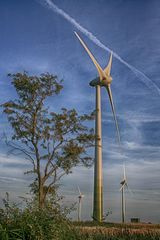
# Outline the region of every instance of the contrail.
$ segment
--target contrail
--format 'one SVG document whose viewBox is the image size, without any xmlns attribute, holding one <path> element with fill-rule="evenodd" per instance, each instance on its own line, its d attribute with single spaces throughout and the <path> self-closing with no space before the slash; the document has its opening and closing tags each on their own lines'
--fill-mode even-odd
<svg viewBox="0 0 160 240">
<path fill-rule="evenodd" d="M 78 22 L 63 10 L 61 9 L 50 0 L 43 0 L 46 6 L 53 11 L 60 15 L 74 26 L 81 32 L 84 34 L 93 42 L 98 46 L 108 52 L 112 52 L 113 56 L 117 59 L 132 71 L 146 86 L 152 90 L 155 90 L 160 96 L 160 88 L 149 78 L 146 75 L 136 68 L 128 63 L 124 60 L 116 53 L 111 49 L 103 44 L 99 39 L 89 31 L 78 23 Z"/>
</svg>

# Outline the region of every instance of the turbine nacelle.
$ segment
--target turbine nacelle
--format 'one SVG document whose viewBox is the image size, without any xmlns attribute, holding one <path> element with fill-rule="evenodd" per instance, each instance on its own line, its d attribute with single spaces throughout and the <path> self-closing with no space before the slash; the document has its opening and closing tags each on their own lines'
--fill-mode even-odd
<svg viewBox="0 0 160 240">
<path fill-rule="evenodd" d="M 120 183 L 122 186 L 127 185 L 127 183 L 125 179 L 120 182 Z"/>
<path fill-rule="evenodd" d="M 100 77 L 98 77 L 92 80 L 89 84 L 90 86 L 95 87 L 98 85 L 102 87 L 107 87 L 111 84 L 112 80 L 112 77 L 111 76 L 107 76 L 105 77 L 101 80 L 100 81 Z"/>
<path fill-rule="evenodd" d="M 81 193 L 79 186 L 78 185 L 79 196 L 78 197 L 80 201 L 84 196 L 85 195 Z"/>
<path fill-rule="evenodd" d="M 79 186 L 78 187 L 78 193 L 79 191 L 78 200 L 79 198 L 78 205 L 78 221 L 82 220 L 81 219 L 81 211 L 82 203 L 82 199 L 84 196 L 81 192 Z"/>
<path fill-rule="evenodd" d="M 125 164 L 123 164 L 123 180 L 119 183 L 122 185 L 120 189 L 120 191 L 125 187 L 129 188 L 128 187 L 127 181 L 126 174 Z"/>
<path fill-rule="evenodd" d="M 101 84 L 100 79 L 98 76 L 97 78 L 93 79 L 89 84 L 90 86 L 95 87 L 96 87 L 96 86 Z"/>
<path fill-rule="evenodd" d="M 78 198 L 81 199 L 85 196 L 83 195 L 79 195 Z"/>
</svg>

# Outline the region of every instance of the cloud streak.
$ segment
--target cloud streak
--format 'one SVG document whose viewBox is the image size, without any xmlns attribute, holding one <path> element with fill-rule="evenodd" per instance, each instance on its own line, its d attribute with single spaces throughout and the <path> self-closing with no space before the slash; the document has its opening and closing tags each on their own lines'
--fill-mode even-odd
<svg viewBox="0 0 160 240">
<path fill-rule="evenodd" d="M 146 75 L 136 68 L 128 63 L 123 59 L 116 53 L 111 49 L 105 45 L 92 33 L 85 28 L 73 18 L 63 10 L 61 9 L 50 0 L 44 0 L 45 5 L 50 9 L 60 15 L 74 26 L 81 32 L 87 36 L 88 38 L 98 46 L 108 52 L 112 52 L 114 57 L 127 67 L 135 74 L 137 78 L 141 80 L 147 87 L 153 91 L 157 92 L 160 96 L 160 88 L 149 78 Z"/>
</svg>

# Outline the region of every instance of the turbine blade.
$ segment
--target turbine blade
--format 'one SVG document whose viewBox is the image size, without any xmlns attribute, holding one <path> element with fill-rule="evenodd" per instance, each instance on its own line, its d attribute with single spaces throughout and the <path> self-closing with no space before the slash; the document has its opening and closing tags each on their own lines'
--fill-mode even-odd
<svg viewBox="0 0 160 240">
<path fill-rule="evenodd" d="M 133 192 L 128 185 L 127 183 L 126 185 L 128 190 L 131 195 L 133 196 L 134 193 Z"/>
<path fill-rule="evenodd" d="M 93 62 L 96 67 L 99 74 L 100 80 L 102 80 L 105 76 L 104 72 L 100 65 L 99 65 L 97 61 L 86 45 L 80 37 L 77 32 L 74 32 L 77 37 L 87 52 Z"/>
<path fill-rule="evenodd" d="M 119 145 L 121 146 L 121 144 L 120 133 L 117 119 L 115 111 L 115 107 L 114 106 L 112 94 L 111 89 L 109 84 L 106 88 L 107 88 L 107 91 L 109 96 L 111 107 L 113 114 L 114 119 L 116 127 L 117 134 L 118 140 Z"/>
<path fill-rule="evenodd" d="M 126 172 L 125 163 L 123 163 L 123 168 L 124 176 L 124 180 L 126 180 Z"/>
<path fill-rule="evenodd" d="M 79 187 L 78 185 L 78 189 L 80 196 L 81 194 L 81 192 Z"/>
<path fill-rule="evenodd" d="M 112 51 L 111 53 L 108 65 L 107 66 L 104 70 L 105 74 L 109 76 L 110 76 L 111 69 L 112 63 Z"/>
<path fill-rule="evenodd" d="M 119 190 L 120 191 L 124 188 L 125 184 L 123 184 Z"/>
</svg>

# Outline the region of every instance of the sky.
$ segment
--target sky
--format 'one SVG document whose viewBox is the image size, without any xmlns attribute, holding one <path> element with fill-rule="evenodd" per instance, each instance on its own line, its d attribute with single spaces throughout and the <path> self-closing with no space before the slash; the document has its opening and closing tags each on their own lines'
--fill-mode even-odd
<svg viewBox="0 0 160 240">
<path fill-rule="evenodd" d="M 119 124 L 122 143 L 122 155 L 120 151 L 116 140 L 116 131 L 106 90 L 102 88 L 102 122 L 103 144 L 103 172 L 104 194 L 104 212 L 113 211 L 106 220 L 115 222 L 121 220 L 121 196 L 119 190 L 123 174 L 123 161 L 125 161 L 128 184 L 133 193 L 126 192 L 126 217 L 129 222 L 131 217 L 139 217 L 142 221 L 159 223 L 160 219 L 160 142 L 160 82 L 159 78 L 160 74 L 160 4 L 159 0 L 113 0 L 59 0 L 49 1 L 50 5 L 44 0 L 0 0 L 0 100 L 1 104 L 10 99 L 14 99 L 17 96 L 6 74 L 27 71 L 31 74 L 39 74 L 47 72 L 55 74 L 64 81 L 64 88 L 61 94 L 56 99 L 52 97 L 48 103 L 51 110 L 58 111 L 61 107 L 76 108 L 81 114 L 93 111 L 95 107 L 95 89 L 89 86 L 89 82 L 98 75 L 95 67 L 76 37 L 74 31 L 78 32 L 103 68 L 107 65 L 109 54 L 105 49 L 97 45 L 98 40 L 105 46 L 117 54 L 114 54 L 111 74 L 113 79 L 111 86 Z M 10 199 L 18 201 L 18 196 L 27 196 L 30 177 L 23 174 L 30 165 L 24 158 L 7 154 L 8 150 L 4 142 L 3 133 L 5 132 L 9 138 L 11 130 L 6 118 L 1 110 L 0 125 L 1 142 L 0 149 L 0 201 L 4 196 L 7 190 L 10 194 Z M 84 195 L 82 206 L 82 220 L 91 219 L 92 214 L 93 174 L 93 167 L 89 169 L 79 167 L 74 169 L 72 174 L 64 178 L 61 182 L 60 192 L 65 196 L 63 204 L 70 205 L 78 200 L 78 185 Z M 69 15 L 68 19 L 57 12 L 51 7 L 52 3 Z M 132 69 L 128 68 L 123 62 L 118 60 L 117 53 Z M 77 219 L 77 211 L 71 214 L 72 218 Z M 93 36 L 97 38 L 93 42 Z"/>
</svg>

